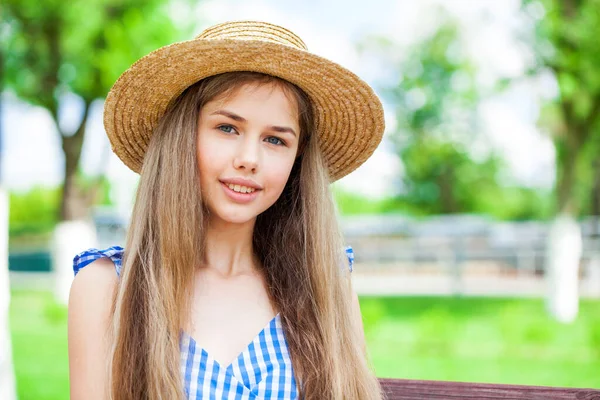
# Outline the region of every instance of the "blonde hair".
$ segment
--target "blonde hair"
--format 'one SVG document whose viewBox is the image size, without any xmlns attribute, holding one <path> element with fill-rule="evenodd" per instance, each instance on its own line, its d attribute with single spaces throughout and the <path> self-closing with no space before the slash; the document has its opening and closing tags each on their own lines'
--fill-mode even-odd
<svg viewBox="0 0 600 400">
<path fill-rule="evenodd" d="M 203 257 L 207 218 L 200 194 L 200 182 L 196 159 L 196 128 L 200 109 L 209 101 L 247 84 L 267 84 L 280 86 L 298 106 L 301 141 L 299 153 L 283 193 L 273 206 L 257 217 L 253 238 L 254 250 L 262 265 L 271 302 L 279 310 L 301 398 L 370 400 L 382 398 L 379 384 L 368 363 L 364 343 L 353 315 L 351 281 L 329 184 L 329 178 L 314 130 L 310 100 L 304 92 L 290 83 L 275 77 L 249 72 L 231 72 L 207 78 L 190 87 L 174 101 L 152 135 L 144 161 L 127 239 L 120 282 L 113 304 L 111 360 L 109 364 L 109 390 L 112 399 L 184 399 L 180 367 L 180 332 L 190 315 L 194 269 Z"/>
</svg>

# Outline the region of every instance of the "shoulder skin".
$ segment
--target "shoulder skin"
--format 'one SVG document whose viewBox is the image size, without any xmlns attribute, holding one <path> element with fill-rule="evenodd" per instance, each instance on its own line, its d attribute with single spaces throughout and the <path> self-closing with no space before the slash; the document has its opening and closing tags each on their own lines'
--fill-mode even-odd
<svg viewBox="0 0 600 400">
<path fill-rule="evenodd" d="M 114 264 L 106 257 L 93 262 L 78 272 L 72 283 L 69 296 L 68 313 L 68 339 L 70 390 L 70 399 L 75 400 L 97 400 L 109 398 L 106 391 L 108 379 L 107 367 L 110 345 L 108 341 L 108 333 L 112 299 L 118 283 L 118 279 Z"/>
</svg>

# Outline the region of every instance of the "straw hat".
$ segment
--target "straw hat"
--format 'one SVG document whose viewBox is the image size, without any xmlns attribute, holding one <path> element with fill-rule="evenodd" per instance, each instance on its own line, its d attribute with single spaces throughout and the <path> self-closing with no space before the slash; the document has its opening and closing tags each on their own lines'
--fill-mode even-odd
<svg viewBox="0 0 600 400">
<path fill-rule="evenodd" d="M 313 104 L 317 134 L 332 182 L 339 179 L 357 168 L 370 157 L 381 140 L 384 129 L 384 121 L 382 104 L 371 88 L 353 73 L 337 64 L 308 52 L 305 43 L 292 32 L 279 26 L 261 22 L 240 21 L 220 24 L 207 29 L 192 40 L 175 43 L 158 49 L 140 59 L 121 75 L 108 94 L 104 111 L 104 125 L 114 152 L 132 170 L 139 174 L 151 134 L 172 100 L 182 93 L 187 87 L 204 78 L 222 73 L 234 71 L 252 71 L 276 76 L 295 84 L 306 92 Z"/>
</svg>

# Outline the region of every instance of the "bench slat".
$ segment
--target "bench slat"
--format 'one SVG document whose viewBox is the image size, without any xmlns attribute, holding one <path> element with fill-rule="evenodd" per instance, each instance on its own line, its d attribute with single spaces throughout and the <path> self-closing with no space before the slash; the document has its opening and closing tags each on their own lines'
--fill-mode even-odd
<svg viewBox="0 0 600 400">
<path fill-rule="evenodd" d="M 384 379 L 379 379 L 387 400 L 420 400 L 461 399 L 494 400 L 500 399 L 507 400 L 568 400 L 600 400 L 600 390 L 588 389 L 511 385 L 455 382 L 394 379 Z"/>
</svg>

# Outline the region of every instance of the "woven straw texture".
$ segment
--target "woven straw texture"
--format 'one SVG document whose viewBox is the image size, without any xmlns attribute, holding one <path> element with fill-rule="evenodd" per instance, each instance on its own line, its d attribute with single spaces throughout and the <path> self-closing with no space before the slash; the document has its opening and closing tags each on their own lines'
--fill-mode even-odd
<svg viewBox="0 0 600 400">
<path fill-rule="evenodd" d="M 209 28 L 192 40 L 175 43 L 158 49 L 139 60 L 121 75 L 108 94 L 104 111 L 104 125 L 113 150 L 122 161 L 132 170 L 139 173 L 152 132 L 172 100 L 181 94 L 187 87 L 204 78 L 222 73 L 234 71 L 254 71 L 280 77 L 298 86 L 308 94 L 313 104 L 318 140 L 326 161 L 330 177 L 332 182 L 348 174 L 366 161 L 372 154 L 380 142 L 384 131 L 384 117 L 381 102 L 368 85 L 353 73 L 337 64 L 308 52 L 306 46 L 300 38 L 285 28 L 261 22 L 241 21 L 225 23 Z"/>
</svg>

